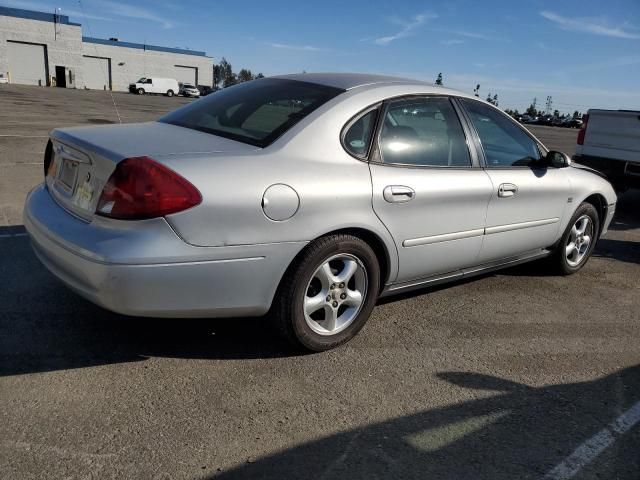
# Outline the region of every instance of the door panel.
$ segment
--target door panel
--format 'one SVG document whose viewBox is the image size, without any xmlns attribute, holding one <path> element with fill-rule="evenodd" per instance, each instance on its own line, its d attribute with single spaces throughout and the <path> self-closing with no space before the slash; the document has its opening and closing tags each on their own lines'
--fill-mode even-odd
<svg viewBox="0 0 640 480">
<path fill-rule="evenodd" d="M 483 263 L 517 255 L 533 250 L 551 246 L 559 237 L 560 221 L 566 208 L 570 189 L 568 178 L 564 170 L 546 167 L 537 143 L 527 132 L 501 111 L 475 100 L 460 99 L 479 137 L 487 174 L 492 182 L 492 191 L 487 213 L 485 237 L 479 260 Z"/>
<path fill-rule="evenodd" d="M 485 238 L 480 259 L 482 263 L 519 254 L 535 249 L 549 247 L 557 240 L 560 234 L 560 221 L 568 204 L 569 182 L 564 169 L 525 169 L 503 169 L 497 170 L 487 169 L 487 173 L 492 183 L 493 189 L 487 213 Z M 517 190 L 510 196 L 499 196 L 500 185 L 513 184 Z"/>
<path fill-rule="evenodd" d="M 373 186 L 373 206 L 376 213 L 389 230 L 396 244 L 399 257 L 399 272 L 396 282 L 402 282 L 475 265 L 482 243 L 482 237 L 488 200 L 491 193 L 491 183 L 485 172 L 479 169 L 458 170 L 405 168 L 375 164 L 370 164 Z M 407 201 L 391 203 L 384 198 L 384 190 L 389 186 L 404 186 L 414 190 L 413 198 Z"/>
<path fill-rule="evenodd" d="M 491 194 L 491 181 L 482 169 L 472 167 L 472 157 L 467 145 L 464 129 L 450 100 L 446 97 L 426 96 L 393 100 L 386 105 L 378 143 L 382 164 L 370 164 L 373 189 L 373 208 L 393 236 L 399 254 L 399 272 L 396 281 L 402 282 L 474 266 L 481 249 L 488 201 Z"/>
</svg>

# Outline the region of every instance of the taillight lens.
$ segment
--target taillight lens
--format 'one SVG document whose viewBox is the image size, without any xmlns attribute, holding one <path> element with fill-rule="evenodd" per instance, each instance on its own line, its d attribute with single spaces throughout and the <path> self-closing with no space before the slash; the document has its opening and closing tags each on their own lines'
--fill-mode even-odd
<svg viewBox="0 0 640 480">
<path fill-rule="evenodd" d="M 104 187 L 96 209 L 96 214 L 107 217 L 119 219 L 132 220 L 155 218 L 179 212 L 198 205 L 202 199 L 200 192 L 187 180 L 175 172 L 152 159 L 147 156 L 128 158 L 120 162 Z"/>
<path fill-rule="evenodd" d="M 584 143 L 585 136 L 587 127 L 588 118 L 588 114 L 584 114 L 582 118 L 583 123 L 578 133 L 577 142 L 578 145 L 583 145 Z"/>
<path fill-rule="evenodd" d="M 55 158 L 53 152 L 53 146 L 51 140 L 49 140 L 46 146 L 44 158 L 44 172 L 45 178 L 50 176 L 54 176 L 55 172 Z"/>
</svg>

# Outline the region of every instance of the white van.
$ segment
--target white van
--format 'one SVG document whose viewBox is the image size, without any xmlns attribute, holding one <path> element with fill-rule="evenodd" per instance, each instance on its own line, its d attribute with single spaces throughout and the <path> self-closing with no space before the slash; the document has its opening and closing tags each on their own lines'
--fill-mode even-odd
<svg viewBox="0 0 640 480">
<path fill-rule="evenodd" d="M 179 86 L 177 80 L 173 79 L 152 77 L 154 78 L 141 77 L 136 83 L 131 83 L 128 90 L 132 93 L 136 93 L 141 95 L 146 93 L 153 94 L 162 94 L 171 97 L 179 92 Z"/>
</svg>

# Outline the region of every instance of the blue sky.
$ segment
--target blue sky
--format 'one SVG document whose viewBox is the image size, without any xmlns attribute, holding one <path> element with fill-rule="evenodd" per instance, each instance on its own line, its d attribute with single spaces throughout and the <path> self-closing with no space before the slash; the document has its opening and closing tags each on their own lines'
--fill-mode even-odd
<svg viewBox="0 0 640 480">
<path fill-rule="evenodd" d="M 640 109 L 640 0 L 492 1 L 451 0 L 445 1 L 296 1 L 239 1 L 235 2 L 144 0 L 126 3 L 122 0 L 0 0 L 0 4 L 13 7 L 51 11 L 57 6 L 74 21 L 82 23 L 85 35 L 167 46 L 204 50 L 217 61 L 224 55 L 238 71 L 242 66 L 267 75 L 305 71 L 354 71 L 398 75 L 433 81 L 439 72 L 443 73 L 445 85 L 470 92 L 479 82 L 483 98 L 489 92 L 498 93 L 501 107 L 525 108 L 535 96 L 542 107 L 548 94 L 553 97 L 554 107 L 564 112 L 595 107 Z"/>
</svg>

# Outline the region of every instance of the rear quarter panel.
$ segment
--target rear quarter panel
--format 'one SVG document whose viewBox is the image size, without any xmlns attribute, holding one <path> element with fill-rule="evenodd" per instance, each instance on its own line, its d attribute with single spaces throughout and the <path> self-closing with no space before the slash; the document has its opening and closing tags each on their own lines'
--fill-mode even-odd
<svg viewBox="0 0 640 480">
<path fill-rule="evenodd" d="M 372 189 L 368 164 L 352 157 L 344 150 L 340 142 L 341 129 L 355 113 L 368 105 L 355 100 L 350 107 L 333 109 L 327 104 L 312 117 L 308 117 L 268 148 L 247 154 L 205 154 L 166 156 L 158 159 L 184 176 L 201 191 L 203 198 L 202 204 L 187 211 L 169 216 L 167 220 L 185 241 L 195 246 L 220 246 L 309 241 L 336 230 L 361 227 L 378 236 L 386 246 L 392 279 L 397 271 L 397 254 L 391 237 L 372 209 Z M 273 184 L 285 184 L 294 189 L 299 197 L 299 208 L 292 218 L 282 221 L 268 219 L 262 208 L 263 193 Z"/>
</svg>

